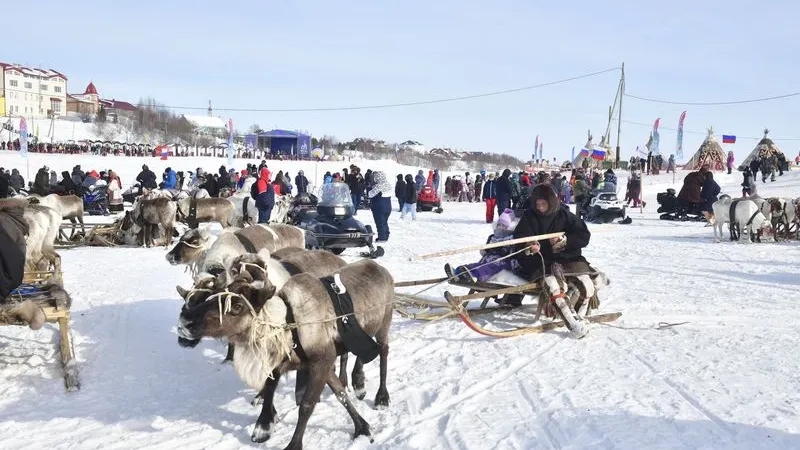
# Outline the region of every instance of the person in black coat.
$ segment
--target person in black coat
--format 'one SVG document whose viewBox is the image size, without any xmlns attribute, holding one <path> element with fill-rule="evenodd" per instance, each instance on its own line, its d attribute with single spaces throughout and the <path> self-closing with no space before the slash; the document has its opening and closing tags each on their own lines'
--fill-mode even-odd
<svg viewBox="0 0 800 450">
<path fill-rule="evenodd" d="M 511 207 L 512 189 L 510 177 L 511 173 L 510 169 L 505 169 L 500 177 L 496 181 L 496 196 L 497 200 L 496 204 L 499 216 L 506 209 Z"/>
<path fill-rule="evenodd" d="M 149 169 L 147 165 L 142 165 L 142 171 L 137 175 L 136 180 L 142 188 L 153 189 L 157 187 L 156 175 Z"/>
<path fill-rule="evenodd" d="M 707 171 L 704 175 L 705 178 L 702 186 L 700 195 L 702 202 L 701 210 L 705 213 L 713 213 L 713 209 L 712 207 L 713 203 L 717 201 L 721 189 L 714 179 L 712 171 Z"/>
<path fill-rule="evenodd" d="M 204 189 L 209 193 L 209 196 L 214 197 L 219 197 L 219 185 L 211 174 L 205 174 L 205 182 L 200 187 Z"/>
<path fill-rule="evenodd" d="M 576 273 L 592 271 L 582 254 L 582 249 L 588 245 L 591 235 L 584 221 L 572 213 L 567 208 L 563 208 L 553 189 L 548 185 L 541 184 L 534 187 L 531 194 L 530 202 L 514 231 L 514 239 L 564 231 L 564 236 L 538 242 L 519 244 L 517 250 L 527 246 L 531 248 L 531 254 L 522 253 L 516 258 L 519 265 L 518 274 L 530 280 L 535 280 L 543 276 L 542 270 L 549 274 L 551 265 L 556 262 L 562 265 L 566 273 Z"/>
<path fill-rule="evenodd" d="M 77 186 L 75 184 L 70 175 L 68 171 L 61 171 L 62 179 L 59 183 L 63 190 L 66 195 L 72 194 L 80 196 L 82 195 L 82 190 Z"/>
<path fill-rule="evenodd" d="M 401 220 L 405 217 L 406 213 L 410 213 L 414 222 L 416 219 L 416 214 L 417 192 L 415 178 L 410 174 L 405 175 L 405 191 L 402 199 L 403 205 L 401 212 Z"/>
<path fill-rule="evenodd" d="M 406 186 L 406 183 L 403 178 L 403 174 L 397 174 L 397 181 L 395 185 L 395 196 L 398 200 L 399 204 L 399 212 L 402 212 L 404 202 Z"/>
<path fill-rule="evenodd" d="M 10 184 L 8 179 L 5 174 L 0 174 L 0 198 L 7 198 L 9 195 L 9 188 Z"/>
<path fill-rule="evenodd" d="M 304 175 L 304 171 L 300 170 L 295 178 L 295 186 L 297 189 L 297 194 L 299 195 L 307 193 L 308 187 L 308 180 Z"/>
</svg>

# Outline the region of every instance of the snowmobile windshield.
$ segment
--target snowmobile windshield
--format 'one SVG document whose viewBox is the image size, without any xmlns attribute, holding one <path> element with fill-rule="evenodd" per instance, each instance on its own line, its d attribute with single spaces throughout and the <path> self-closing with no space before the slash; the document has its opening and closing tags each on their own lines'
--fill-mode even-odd
<svg viewBox="0 0 800 450">
<path fill-rule="evenodd" d="M 335 182 L 331 183 L 323 184 L 320 193 L 320 198 L 318 206 L 333 208 L 341 208 L 343 212 L 344 210 L 353 211 L 353 199 L 350 195 L 350 189 L 345 183 L 339 182 Z M 336 213 L 336 215 L 341 215 L 340 213 Z"/>
</svg>

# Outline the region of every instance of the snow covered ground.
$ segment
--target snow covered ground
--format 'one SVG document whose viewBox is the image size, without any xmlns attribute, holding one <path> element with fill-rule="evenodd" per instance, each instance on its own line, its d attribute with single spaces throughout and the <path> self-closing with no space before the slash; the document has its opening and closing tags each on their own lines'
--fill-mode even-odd
<svg viewBox="0 0 800 450">
<path fill-rule="evenodd" d="M 633 225 L 589 225 L 594 237 L 585 253 L 591 264 L 607 272 L 613 283 L 601 294 L 601 312 L 622 311 L 624 316 L 609 326 L 596 325 L 582 341 L 571 340 L 564 330 L 501 340 L 479 336 L 454 319 L 426 324 L 395 317 L 389 361 L 390 409 L 376 412 L 371 406 L 378 382 L 377 361 L 367 366 L 367 399 L 355 405 L 373 428 L 375 443 L 351 440 L 352 422 L 327 390 L 310 421 L 304 440 L 308 449 L 551 449 L 605 448 L 624 449 L 731 449 L 800 448 L 800 359 L 795 355 L 800 317 L 800 242 L 745 245 L 713 242 L 712 229 L 701 224 L 658 221 L 655 194 L 671 184 L 672 174 L 645 180 L 644 193 L 648 204 L 643 213 L 632 212 Z M 73 335 L 83 388 L 71 394 L 64 391 L 56 349 L 57 331 L 52 325 L 36 332 L 18 327 L 0 327 L 0 433 L 3 449 L 203 449 L 284 448 L 298 419 L 293 396 L 294 375 L 282 383 L 275 404 L 282 419 L 268 444 L 254 446 L 248 439 L 259 410 L 248 404 L 253 395 L 223 361 L 225 345 L 208 340 L 192 351 L 177 346 L 175 326 L 181 304 L 174 285 L 189 286 L 190 275 L 166 262 L 163 249 L 119 248 L 77 248 L 62 251 L 65 286 L 73 297 Z M 390 218 L 391 237 L 380 260 L 399 281 L 440 276 L 445 259 L 409 262 L 412 255 L 482 243 L 491 229 L 483 221 L 482 204 L 446 204 L 444 214 L 420 213 L 415 223 L 395 212 Z M 796 171 L 758 188 L 763 195 L 800 196 L 800 172 Z M 724 192 L 737 194 L 740 175 L 719 176 Z M 114 165 L 129 179 L 142 160 L 135 159 Z M 458 264 L 477 260 L 477 253 L 456 256 L 448 261 Z M 440 299 L 444 286 L 422 294 Z M 370 213 L 362 210 L 357 218 L 372 225 Z M 58 158 L 59 167 L 71 168 L 76 162 Z M 657 330 L 659 322 L 686 324 Z M 343 253 L 348 260 L 358 260 L 355 250 Z M 0 155 L 0 165 L 9 168 L 12 162 Z"/>
</svg>

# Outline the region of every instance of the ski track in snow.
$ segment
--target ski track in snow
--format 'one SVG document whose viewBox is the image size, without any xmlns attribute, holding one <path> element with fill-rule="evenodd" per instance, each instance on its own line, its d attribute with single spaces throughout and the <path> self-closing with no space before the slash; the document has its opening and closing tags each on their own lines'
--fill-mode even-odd
<svg viewBox="0 0 800 450">
<path fill-rule="evenodd" d="M 712 229 L 701 224 L 658 221 L 656 193 L 670 186 L 671 174 L 645 179 L 646 211 L 631 210 L 633 225 L 589 225 L 594 237 L 585 254 L 592 265 L 606 272 L 613 283 L 601 293 L 601 312 L 623 311 L 623 317 L 607 326 L 596 323 L 587 338 L 573 341 L 564 330 L 507 339 L 492 339 L 477 335 L 455 318 L 427 324 L 395 317 L 389 360 L 390 409 L 378 411 L 371 408 L 378 383 L 378 361 L 367 365 L 367 398 L 354 404 L 372 427 L 374 445 L 364 438 L 352 441 L 353 426 L 344 410 L 326 389 L 308 425 L 305 448 L 392 449 L 576 449 L 580 448 L 647 449 L 705 448 L 712 449 L 800 448 L 800 364 L 794 354 L 798 333 L 800 290 L 800 242 L 754 244 L 714 243 Z M 298 417 L 293 395 L 294 375 L 288 375 L 276 394 L 276 407 L 281 418 L 267 444 L 253 445 L 248 438 L 260 410 L 248 404 L 255 392 L 245 387 L 229 365 L 221 365 L 226 345 L 209 339 L 191 351 L 177 346 L 175 328 L 181 304 L 174 285 L 188 286 L 190 278 L 183 268 L 168 266 L 162 249 L 118 248 L 76 248 L 62 251 L 65 286 L 73 297 L 73 335 L 82 389 L 66 394 L 61 377 L 55 325 L 35 332 L 21 327 L 0 327 L 0 432 L 3 449 L 210 449 L 283 448 L 291 438 Z M 481 243 L 492 230 L 483 221 L 483 204 L 447 204 L 444 214 L 419 213 L 417 222 L 401 221 L 396 210 L 390 218 L 391 237 L 381 262 L 399 280 L 441 277 L 445 258 L 410 263 L 413 255 Z M 796 171 L 758 188 L 762 195 L 800 196 L 800 175 Z M 737 193 L 740 175 L 718 175 L 723 192 Z M 142 159 L 114 158 L 115 164 L 129 163 L 128 174 L 137 171 Z M 451 264 L 473 262 L 477 253 L 451 256 Z M 448 286 L 437 286 L 421 295 L 439 299 Z M 367 224 L 374 223 L 368 210 L 356 216 Z M 356 249 L 343 253 L 348 261 L 358 260 Z M 657 330 L 659 322 L 687 324 Z M 403 292 L 416 293 L 425 287 L 402 288 Z M 0 158 L 5 168 L 15 164 Z"/>
</svg>

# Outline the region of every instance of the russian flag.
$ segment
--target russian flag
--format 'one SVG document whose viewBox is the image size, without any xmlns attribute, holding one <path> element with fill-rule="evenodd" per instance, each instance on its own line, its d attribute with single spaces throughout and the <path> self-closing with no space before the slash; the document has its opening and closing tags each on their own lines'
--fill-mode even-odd
<svg viewBox="0 0 800 450">
<path fill-rule="evenodd" d="M 590 155 L 590 151 L 588 149 L 584 148 L 582 148 L 580 152 L 580 155 L 584 157 L 588 157 Z"/>
<path fill-rule="evenodd" d="M 161 160 L 167 160 L 168 158 L 168 146 L 164 145 L 157 147 L 157 153 L 160 149 L 160 152 Z"/>
<path fill-rule="evenodd" d="M 728 144 L 734 144 L 736 141 L 736 136 L 734 135 L 723 135 L 722 138 L 722 142 Z"/>
<path fill-rule="evenodd" d="M 606 152 L 604 149 L 594 148 L 591 157 L 596 160 L 604 160 L 606 157 Z"/>
</svg>

